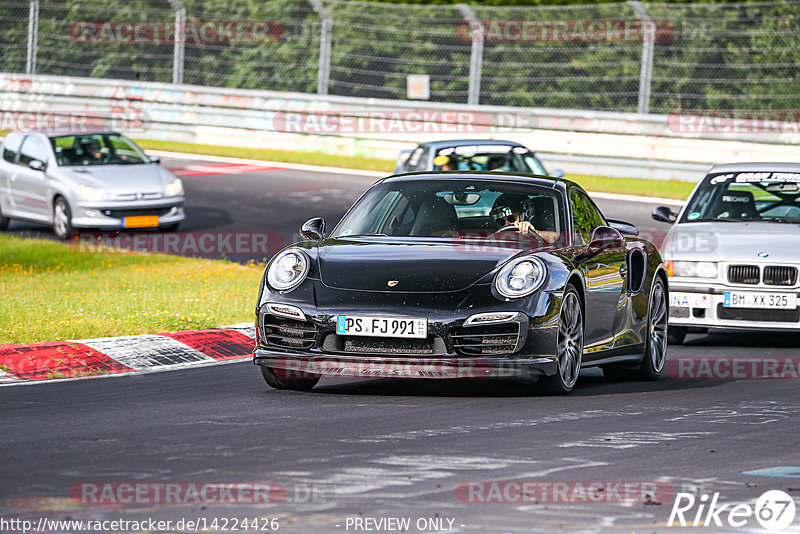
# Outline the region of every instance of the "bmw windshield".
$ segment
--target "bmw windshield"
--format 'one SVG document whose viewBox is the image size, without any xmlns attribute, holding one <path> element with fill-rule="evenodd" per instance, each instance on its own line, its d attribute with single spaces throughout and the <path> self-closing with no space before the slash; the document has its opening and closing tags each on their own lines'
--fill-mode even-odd
<svg viewBox="0 0 800 534">
<path fill-rule="evenodd" d="M 800 223 L 800 174 L 781 172 L 744 172 L 709 175 L 699 187 L 687 205 L 681 222 L 722 221 L 745 221 L 752 222 L 761 221 L 791 223 Z"/>
</svg>

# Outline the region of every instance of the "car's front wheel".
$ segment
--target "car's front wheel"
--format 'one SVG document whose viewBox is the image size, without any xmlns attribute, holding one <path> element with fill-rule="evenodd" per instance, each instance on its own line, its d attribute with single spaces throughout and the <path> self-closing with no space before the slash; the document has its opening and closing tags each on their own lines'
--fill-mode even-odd
<svg viewBox="0 0 800 534">
<path fill-rule="evenodd" d="M 266 383 L 271 387 L 277 389 L 284 389 L 300 391 L 307 391 L 313 388 L 320 380 L 320 376 L 308 373 L 302 373 L 303 378 L 284 378 L 278 376 L 274 369 L 263 366 L 259 366 L 263 377 Z"/>
<path fill-rule="evenodd" d="M 577 381 L 581 367 L 584 344 L 584 329 L 583 312 L 579 295 L 573 285 L 568 285 L 562 300 L 559 318 L 557 350 L 558 366 L 557 372 L 553 375 L 544 377 L 541 382 L 546 391 L 552 394 L 566 394 L 572 391 Z"/>
<path fill-rule="evenodd" d="M 68 202 L 62 197 L 57 197 L 54 203 L 53 212 L 53 231 L 55 235 L 61 239 L 67 239 L 75 233 L 75 230 L 71 222 L 71 212 Z"/>
</svg>

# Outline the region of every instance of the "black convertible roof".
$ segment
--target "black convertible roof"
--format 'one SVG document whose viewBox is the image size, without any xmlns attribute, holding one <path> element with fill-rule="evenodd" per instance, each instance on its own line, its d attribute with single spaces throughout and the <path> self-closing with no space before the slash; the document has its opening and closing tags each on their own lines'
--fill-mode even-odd
<svg viewBox="0 0 800 534">
<path fill-rule="evenodd" d="M 565 188 L 576 184 L 569 180 L 541 175 L 537 175 L 521 173 L 474 171 L 428 171 L 398 174 L 390 176 L 376 182 L 403 182 L 401 181 L 464 179 L 472 180 L 501 181 L 555 188 Z"/>
</svg>

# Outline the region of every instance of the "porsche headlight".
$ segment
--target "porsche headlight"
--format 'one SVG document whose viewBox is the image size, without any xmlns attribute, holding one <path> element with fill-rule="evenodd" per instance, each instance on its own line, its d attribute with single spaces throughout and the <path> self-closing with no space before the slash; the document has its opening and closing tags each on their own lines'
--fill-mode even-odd
<svg viewBox="0 0 800 534">
<path fill-rule="evenodd" d="M 104 200 L 108 199 L 110 195 L 109 192 L 104 189 L 91 186 L 84 184 L 78 184 L 77 187 L 78 192 L 81 197 L 87 200 L 94 201 Z"/>
<path fill-rule="evenodd" d="M 289 249 L 280 253 L 271 263 L 267 275 L 267 280 L 270 286 L 277 290 L 284 291 L 291 290 L 302 282 L 308 273 L 309 269 L 309 260 L 305 253 L 297 249 Z"/>
<path fill-rule="evenodd" d="M 717 262 L 703 262 L 681 261 L 673 261 L 671 262 L 665 262 L 667 266 L 668 275 L 676 277 L 699 278 L 716 278 L 718 274 Z"/>
<path fill-rule="evenodd" d="M 181 196 L 184 194 L 184 190 L 182 182 L 178 177 L 175 180 L 165 186 L 164 192 L 164 196 L 170 197 L 173 196 Z"/>
<path fill-rule="evenodd" d="M 495 287 L 500 294 L 509 298 L 519 298 L 530 294 L 540 288 L 545 279 L 547 270 L 543 261 L 534 256 L 527 256 L 513 260 L 504 266 L 497 275 L 495 279 Z"/>
</svg>

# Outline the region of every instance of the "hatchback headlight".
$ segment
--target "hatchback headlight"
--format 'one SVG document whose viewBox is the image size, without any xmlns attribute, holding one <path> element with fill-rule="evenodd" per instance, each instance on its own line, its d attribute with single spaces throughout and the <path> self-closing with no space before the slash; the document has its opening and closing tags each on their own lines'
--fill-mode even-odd
<svg viewBox="0 0 800 534">
<path fill-rule="evenodd" d="M 717 262 L 670 261 L 667 261 L 666 265 L 669 276 L 693 278 L 716 278 L 718 274 Z"/>
<path fill-rule="evenodd" d="M 298 249 L 289 249 L 280 253 L 271 263 L 267 273 L 267 280 L 270 286 L 276 290 L 285 291 L 293 289 L 303 281 L 308 273 L 310 263 L 306 254 Z"/>
<path fill-rule="evenodd" d="M 509 298 L 519 298 L 530 294 L 539 289 L 544 282 L 547 270 L 544 262 L 537 257 L 533 256 L 527 256 L 510 261 L 500 270 L 495 278 L 495 289 L 502 295 Z"/>
<path fill-rule="evenodd" d="M 174 181 L 166 185 L 164 191 L 164 196 L 170 197 L 175 196 L 181 196 L 184 194 L 184 190 L 182 182 L 178 177 Z"/>
<path fill-rule="evenodd" d="M 109 192 L 104 189 L 91 186 L 84 184 L 78 184 L 77 187 L 78 192 L 81 197 L 87 200 L 95 201 L 104 200 L 108 199 L 110 196 Z"/>
</svg>

